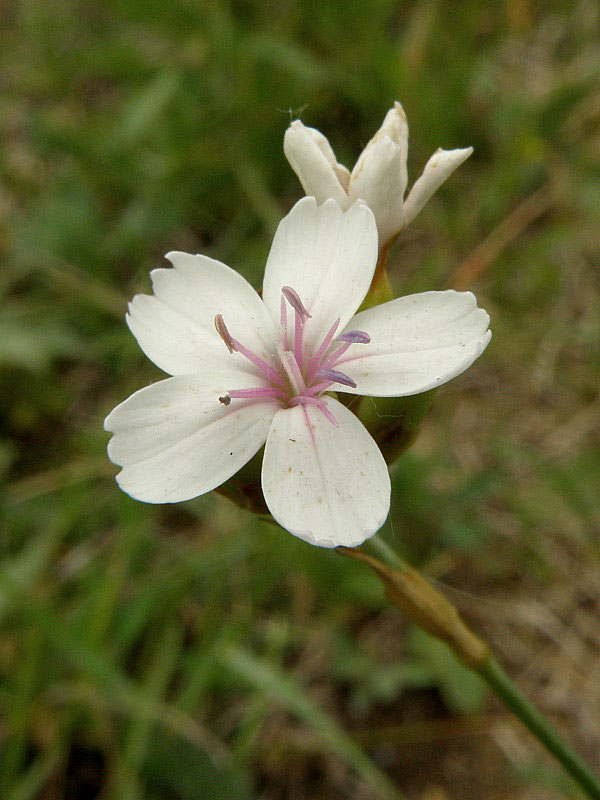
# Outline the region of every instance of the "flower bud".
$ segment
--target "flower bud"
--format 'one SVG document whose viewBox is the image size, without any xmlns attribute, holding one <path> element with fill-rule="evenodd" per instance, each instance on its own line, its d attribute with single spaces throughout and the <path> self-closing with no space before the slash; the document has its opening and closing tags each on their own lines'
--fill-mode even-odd
<svg viewBox="0 0 600 800">
<path fill-rule="evenodd" d="M 380 128 L 366 146 L 357 161 L 352 173 L 336 161 L 335 155 L 326 137 L 314 128 L 307 127 L 297 119 L 289 126 L 284 138 L 284 152 L 307 194 L 314 196 L 319 204 L 332 197 L 345 211 L 356 200 L 363 200 L 374 213 L 378 229 L 380 250 L 388 245 L 408 223 L 412 221 L 430 197 L 449 176 L 472 152 L 472 148 L 452 150 L 439 150 L 430 158 L 421 177 L 417 180 L 406 198 L 407 176 L 408 127 L 404 111 L 400 103 L 396 102 L 393 108 L 388 111 Z"/>
</svg>

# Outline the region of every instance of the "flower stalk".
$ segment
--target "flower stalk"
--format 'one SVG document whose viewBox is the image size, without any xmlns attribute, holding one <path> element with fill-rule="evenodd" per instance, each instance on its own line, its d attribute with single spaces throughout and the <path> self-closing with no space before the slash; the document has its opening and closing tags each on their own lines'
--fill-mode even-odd
<svg viewBox="0 0 600 800">
<path fill-rule="evenodd" d="M 556 758 L 589 798 L 600 800 L 600 779 L 589 766 L 569 745 L 547 719 L 517 687 L 494 657 L 486 643 L 469 629 L 455 607 L 416 570 L 401 559 L 379 536 L 375 535 L 368 543 L 386 563 L 356 548 L 338 547 L 336 552 L 368 565 L 383 582 L 390 602 L 402 611 L 408 619 L 448 645 L 460 661 L 479 675 L 512 713 L 516 715 L 546 749 Z"/>
</svg>

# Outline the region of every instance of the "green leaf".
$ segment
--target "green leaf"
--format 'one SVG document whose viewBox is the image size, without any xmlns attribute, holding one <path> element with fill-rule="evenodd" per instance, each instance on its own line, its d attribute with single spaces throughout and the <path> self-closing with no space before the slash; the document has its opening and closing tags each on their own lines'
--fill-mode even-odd
<svg viewBox="0 0 600 800">
<path fill-rule="evenodd" d="M 142 767 L 142 775 L 146 785 L 145 797 L 151 800 L 199 800 L 199 798 L 226 798 L 230 800 L 251 800 L 254 796 L 247 778 L 242 772 L 228 765 L 216 765 L 206 752 L 164 731 L 154 735 L 148 751 L 147 757 Z"/>
<path fill-rule="evenodd" d="M 484 703 L 487 691 L 485 684 L 477 674 L 463 666 L 444 643 L 418 628 L 412 628 L 409 640 L 409 649 L 417 658 L 419 663 L 427 668 L 433 681 L 439 688 L 449 708 L 461 714 L 474 714 L 480 711 Z"/>
<path fill-rule="evenodd" d="M 372 787 L 377 791 L 382 799 L 400 800 L 401 794 L 377 766 L 339 725 L 313 701 L 296 679 L 273 665 L 234 645 L 227 646 L 220 657 L 222 665 L 265 694 L 296 716 L 319 735 L 326 748 L 339 756 L 347 763 Z"/>
</svg>

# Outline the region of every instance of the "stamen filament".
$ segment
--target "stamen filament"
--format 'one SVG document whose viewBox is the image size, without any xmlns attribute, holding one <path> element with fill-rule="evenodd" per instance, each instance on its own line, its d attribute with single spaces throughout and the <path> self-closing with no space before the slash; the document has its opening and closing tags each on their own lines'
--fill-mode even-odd
<svg viewBox="0 0 600 800">
<path fill-rule="evenodd" d="M 229 390 L 226 395 L 233 399 L 238 398 L 257 398 L 261 397 L 277 399 L 282 399 L 284 396 L 280 389 L 272 387 L 254 387 L 252 388 L 236 390 Z"/>
<path fill-rule="evenodd" d="M 357 385 L 351 377 L 338 369 L 341 364 L 355 359 L 354 354 L 344 359 L 345 353 L 352 344 L 368 344 L 371 340 L 368 333 L 358 330 L 351 330 L 336 336 L 340 323 L 339 318 L 334 321 L 315 351 L 304 342 L 304 327 L 311 316 L 295 289 L 285 285 L 281 290 L 280 311 L 280 325 L 275 337 L 275 352 L 271 352 L 266 360 L 250 350 L 231 335 L 221 314 L 215 315 L 215 328 L 231 354 L 236 352 L 243 356 L 259 370 L 258 382 L 265 385 L 229 390 L 218 400 L 223 406 L 228 407 L 236 400 L 233 411 L 255 403 L 273 402 L 284 408 L 304 406 L 304 414 L 308 422 L 308 405 L 317 408 L 333 426 L 339 427 L 333 412 L 328 407 L 324 393 L 335 388 L 335 383 L 355 389 Z M 291 319 L 287 304 L 294 310 L 293 329 Z M 334 352 L 327 353 L 335 340 Z"/>
<path fill-rule="evenodd" d="M 348 350 L 352 343 L 350 342 L 344 342 L 339 348 L 326 359 L 322 362 L 321 369 L 326 368 L 330 368 L 334 367 L 339 360 L 345 353 Z"/>
<path fill-rule="evenodd" d="M 341 346 L 324 361 L 322 365 L 323 368 L 331 368 L 336 366 L 352 344 L 369 344 L 372 338 L 366 332 L 360 331 L 351 331 L 337 337 L 337 342 L 343 342 Z"/>
<path fill-rule="evenodd" d="M 325 401 L 321 398 L 301 396 L 297 396 L 290 401 L 290 406 L 305 405 L 313 405 L 319 408 L 319 409 L 324 415 L 335 427 L 339 427 L 338 423 L 334 416 L 327 407 Z"/>
<path fill-rule="evenodd" d="M 340 319 L 338 318 L 333 324 L 329 330 L 317 351 L 310 361 L 306 373 L 306 379 L 309 384 L 314 374 L 320 365 L 323 358 L 333 339 L 338 326 L 339 326 Z"/>
<path fill-rule="evenodd" d="M 308 396 L 315 395 L 323 391 L 324 391 L 332 385 L 333 381 L 328 380 L 324 382 L 316 384 L 312 386 L 307 386 L 307 388 L 302 392 L 302 396 Z"/>
<path fill-rule="evenodd" d="M 303 357 L 302 346 L 302 341 L 304 320 L 302 315 L 297 309 L 295 313 L 294 334 L 294 356 L 300 371 L 302 368 Z"/>
<path fill-rule="evenodd" d="M 281 301 L 280 310 L 280 317 L 282 336 L 282 342 L 284 350 L 289 350 L 288 343 L 287 318 L 287 308 L 285 300 L 285 297 L 282 293 Z"/>
<path fill-rule="evenodd" d="M 281 362 L 291 386 L 294 395 L 299 395 L 306 387 L 305 383 L 293 353 L 289 351 L 280 350 L 278 346 L 278 354 Z"/>
<path fill-rule="evenodd" d="M 332 413 L 327 407 L 323 400 L 323 404 L 320 408 L 320 410 L 329 421 L 337 428 L 339 425 L 335 417 Z"/>
<path fill-rule="evenodd" d="M 261 358 L 245 347 L 237 340 L 231 337 L 231 341 L 234 349 L 241 354 L 258 367 L 265 376 L 270 380 L 283 386 L 283 382 L 278 372 L 271 366 Z"/>
</svg>

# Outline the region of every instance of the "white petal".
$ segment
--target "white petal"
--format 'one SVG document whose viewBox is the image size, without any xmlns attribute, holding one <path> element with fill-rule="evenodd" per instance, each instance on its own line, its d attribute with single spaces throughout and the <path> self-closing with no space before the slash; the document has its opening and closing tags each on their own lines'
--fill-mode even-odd
<svg viewBox="0 0 600 800">
<path fill-rule="evenodd" d="M 319 204 L 330 198 L 335 199 L 340 205 L 347 207 L 349 203 L 343 183 L 347 178 L 347 170 L 336 162 L 335 157 L 327 139 L 317 130 L 303 125 L 300 121 L 296 119 L 287 130 L 284 137 L 284 152 L 290 164 L 296 173 L 307 195 L 314 196 Z"/>
<path fill-rule="evenodd" d="M 310 135 L 334 170 L 344 190 L 347 191 L 350 177 L 350 173 L 345 166 L 337 162 L 334 152 L 327 138 L 321 132 L 314 128 L 303 126 L 303 130 Z M 292 130 L 300 130 L 302 125 L 298 120 L 290 125 Z M 285 147 L 285 137 L 284 139 L 284 149 Z"/>
<path fill-rule="evenodd" d="M 362 167 L 362 161 L 368 152 L 377 142 L 386 137 L 392 140 L 399 153 L 400 174 L 398 179 L 401 187 L 400 194 L 404 196 L 407 184 L 408 126 L 405 113 L 401 104 L 396 101 L 393 108 L 388 111 L 380 128 L 365 147 L 354 168 L 353 175 L 361 171 Z"/>
<path fill-rule="evenodd" d="M 377 258 L 378 244 L 376 224 L 372 213 L 364 204 L 356 203 L 344 213 L 332 199 L 318 207 L 314 198 L 308 197 L 299 201 L 281 222 L 276 232 L 265 270 L 263 289 L 263 300 L 275 323 L 280 319 L 281 287 L 292 286 L 312 316 L 305 326 L 305 340 L 310 346 L 321 340 L 337 317 L 341 319 L 340 330 L 352 316 L 360 305 L 370 286 Z"/>
<path fill-rule="evenodd" d="M 244 405 L 244 401 L 234 400 L 227 406 L 219 403 L 218 396 L 224 384 L 221 379 L 207 381 L 195 376 L 176 376 L 149 386 L 137 392 L 115 408 L 105 420 L 105 428 L 115 434 L 108 445 L 109 458 L 124 468 L 116 477 L 120 487 L 133 498 L 151 503 L 180 502 L 208 492 L 232 476 L 256 453 L 265 441 L 273 415 L 278 407 L 272 403 L 254 403 Z"/>
<path fill-rule="evenodd" d="M 491 337 L 488 314 L 478 307 L 472 293 L 449 290 L 441 292 L 429 292 L 402 297 L 360 312 L 348 324 L 347 329 L 367 331 L 371 338 L 371 344 L 353 344 L 336 367 L 357 382 L 357 388 L 343 388 L 346 392 L 376 396 L 405 396 L 420 393 L 439 386 L 467 369 L 486 347 Z"/>
<path fill-rule="evenodd" d="M 450 150 L 438 149 L 428 161 L 420 178 L 414 183 L 404 204 L 404 212 L 403 227 L 409 224 L 416 216 L 430 198 L 458 166 L 462 164 L 473 152 L 473 147 Z"/>
<path fill-rule="evenodd" d="M 387 517 L 390 499 L 390 482 L 388 470 L 382 455 L 373 439 L 355 415 L 333 398 L 327 397 L 325 403 L 338 422 L 338 428 L 315 406 L 299 406 L 277 412 L 267 438 L 262 473 L 263 493 L 271 514 L 281 526 L 309 543 L 326 547 L 357 546 L 379 529 Z"/>
<path fill-rule="evenodd" d="M 406 184 L 406 161 L 401 149 L 389 136 L 383 136 L 372 142 L 363 152 L 352 173 L 349 192 L 351 199 L 362 199 L 371 209 L 375 216 L 379 233 L 379 241 L 382 246 L 401 228 L 403 211 L 403 197 Z"/>
<path fill-rule="evenodd" d="M 226 346 L 216 331 L 214 322 L 215 314 L 221 314 L 231 334 L 247 347 L 266 359 L 272 350 L 275 335 L 271 321 L 258 294 L 241 275 L 220 262 L 201 255 L 172 252 L 167 255 L 176 269 L 156 269 L 151 274 L 155 296 L 137 294 L 129 305 L 128 324 L 143 351 L 160 368 L 171 374 L 194 374 L 208 368 L 227 352 Z M 233 358 L 242 359 L 237 353 Z"/>
<path fill-rule="evenodd" d="M 408 126 L 405 112 L 401 104 L 396 100 L 393 108 L 388 111 L 379 130 L 374 136 L 372 141 L 382 136 L 389 136 L 402 149 L 404 163 L 406 164 L 408 147 Z"/>
</svg>

